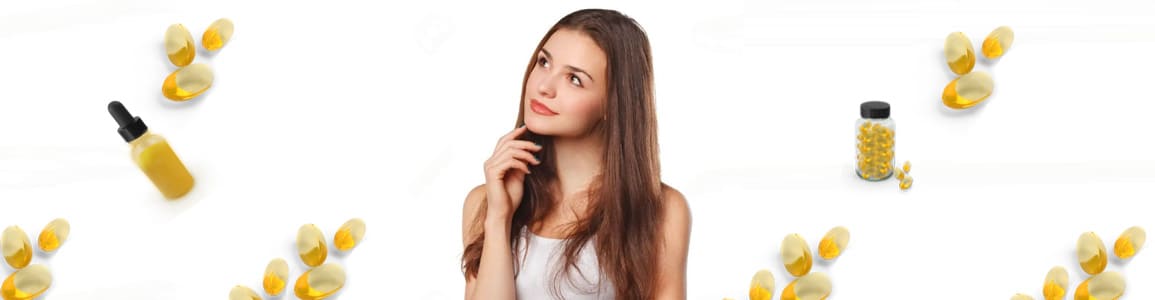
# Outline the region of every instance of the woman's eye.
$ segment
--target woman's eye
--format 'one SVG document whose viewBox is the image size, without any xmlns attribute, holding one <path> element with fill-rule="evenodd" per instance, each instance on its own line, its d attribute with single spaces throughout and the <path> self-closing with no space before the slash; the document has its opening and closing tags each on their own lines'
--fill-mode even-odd
<svg viewBox="0 0 1155 300">
<path fill-rule="evenodd" d="M 538 65 L 545 67 L 548 67 L 549 65 L 548 61 L 543 57 L 539 57 L 538 60 Z"/>
<path fill-rule="evenodd" d="M 571 83 L 575 85 L 580 87 L 582 85 L 581 80 L 578 76 L 574 75 L 571 74 L 570 77 Z"/>
</svg>

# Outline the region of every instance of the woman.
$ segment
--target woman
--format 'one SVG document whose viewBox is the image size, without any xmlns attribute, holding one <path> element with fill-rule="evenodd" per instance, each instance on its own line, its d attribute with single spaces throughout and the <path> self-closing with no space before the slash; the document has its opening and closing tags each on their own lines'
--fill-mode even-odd
<svg viewBox="0 0 1155 300">
<path fill-rule="evenodd" d="M 660 182 L 650 45 L 646 34 L 633 19 L 612 10 L 587 9 L 570 13 L 551 28 L 537 46 L 524 78 L 517 128 L 502 137 L 485 165 L 485 183 L 473 189 L 467 196 L 463 211 L 463 267 L 466 278 L 466 299 L 684 299 L 686 258 L 690 231 L 690 211 L 682 194 Z"/>
</svg>

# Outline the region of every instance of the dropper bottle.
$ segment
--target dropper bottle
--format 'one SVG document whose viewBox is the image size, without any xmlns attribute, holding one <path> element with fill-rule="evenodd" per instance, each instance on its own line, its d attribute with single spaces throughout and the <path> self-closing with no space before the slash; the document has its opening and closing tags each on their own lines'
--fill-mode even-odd
<svg viewBox="0 0 1155 300">
<path fill-rule="evenodd" d="M 119 125 L 118 133 L 131 147 L 131 155 L 134 161 L 166 199 L 171 200 L 181 198 L 191 190 L 195 181 L 184 165 L 163 136 L 151 132 L 140 117 L 131 115 L 120 101 L 113 101 L 108 104 L 109 112 Z"/>
</svg>

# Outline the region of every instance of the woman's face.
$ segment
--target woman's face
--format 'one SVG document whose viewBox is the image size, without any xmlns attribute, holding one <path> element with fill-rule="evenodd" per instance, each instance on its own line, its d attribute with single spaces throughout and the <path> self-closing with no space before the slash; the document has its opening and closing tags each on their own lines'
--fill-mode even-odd
<svg viewBox="0 0 1155 300">
<path fill-rule="evenodd" d="M 607 92 L 606 83 L 606 55 L 594 41 L 583 33 L 573 30 L 562 29 L 555 32 L 547 41 L 540 52 L 536 54 L 536 63 L 529 76 L 525 86 L 523 103 L 525 112 L 525 122 L 529 130 L 537 134 L 564 137 L 579 137 L 589 133 L 596 124 L 603 119 Z"/>
</svg>

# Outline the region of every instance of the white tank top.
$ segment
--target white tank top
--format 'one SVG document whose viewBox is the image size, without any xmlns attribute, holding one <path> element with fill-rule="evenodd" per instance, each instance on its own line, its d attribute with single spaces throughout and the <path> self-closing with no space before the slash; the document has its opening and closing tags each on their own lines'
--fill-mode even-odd
<svg viewBox="0 0 1155 300">
<path fill-rule="evenodd" d="M 564 267 L 563 254 L 565 240 L 538 236 L 525 228 L 521 231 L 523 238 L 515 250 L 515 257 L 519 267 L 515 281 L 517 298 L 521 300 L 554 299 L 575 300 L 614 300 L 614 290 L 612 284 L 601 272 L 592 240 L 585 245 L 579 253 L 576 263 L 577 268 L 568 272 L 568 276 L 563 276 L 558 279 L 555 293 L 554 279 L 559 269 Z"/>
</svg>

